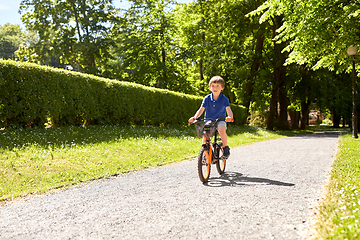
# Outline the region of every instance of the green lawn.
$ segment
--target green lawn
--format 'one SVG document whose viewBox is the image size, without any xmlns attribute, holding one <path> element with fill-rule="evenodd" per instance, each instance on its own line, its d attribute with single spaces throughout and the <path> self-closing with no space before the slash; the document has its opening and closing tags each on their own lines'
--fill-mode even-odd
<svg viewBox="0 0 360 240">
<path fill-rule="evenodd" d="M 85 128 L 81 127 L 42 128 L 12 129 L 6 129 L 0 130 L 0 201 L 9 200 L 30 194 L 44 193 L 50 190 L 69 186 L 96 179 L 104 178 L 120 174 L 179 161 L 190 159 L 196 156 L 201 145 L 201 139 L 196 136 L 195 128 L 186 126 L 168 127 L 138 126 L 90 126 Z M 233 147 L 260 141 L 282 137 L 295 133 L 289 132 L 276 133 L 257 128 L 246 126 L 229 126 L 228 130 L 229 140 L 229 145 Z"/>
<path fill-rule="evenodd" d="M 320 205 L 314 238 L 319 239 L 360 239 L 360 166 L 360 139 L 353 139 L 351 133 L 348 133 L 341 136 L 338 153 L 332 169 L 330 182 L 327 187 L 325 196 Z"/>
<path fill-rule="evenodd" d="M 38 128 L 16 129 L 0 129 L 0 201 L 5 201 L 31 194 L 45 193 L 53 189 L 62 188 L 88 181 L 112 176 L 155 166 L 196 158 L 202 140 L 197 137 L 194 127 L 181 126 L 173 127 L 131 126 L 90 126 L 85 128 L 81 127 L 66 127 L 42 129 Z M 351 132 L 341 136 L 338 155 L 334 163 L 330 182 L 325 196 L 321 203 L 313 237 L 319 239 L 359 239 L 360 233 L 360 140 L 351 138 Z M 229 140 L 229 145 L 233 147 L 271 139 L 311 132 L 321 130 L 331 130 L 328 128 L 311 127 L 306 131 L 294 131 L 273 132 L 258 128 L 246 126 L 229 126 L 228 130 Z"/>
</svg>

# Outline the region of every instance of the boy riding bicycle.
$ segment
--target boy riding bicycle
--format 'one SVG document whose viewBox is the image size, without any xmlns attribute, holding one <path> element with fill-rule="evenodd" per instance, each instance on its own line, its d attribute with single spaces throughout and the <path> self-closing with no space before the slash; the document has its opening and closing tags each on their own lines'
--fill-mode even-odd
<svg viewBox="0 0 360 240">
<path fill-rule="evenodd" d="M 205 118 L 213 119 L 222 118 L 226 118 L 226 121 L 219 121 L 217 125 L 217 129 L 219 133 L 222 140 L 223 148 L 223 157 L 229 157 L 230 153 L 230 149 L 227 143 L 227 138 L 226 129 L 227 127 L 226 122 L 230 122 L 233 121 L 233 113 L 230 107 L 229 99 L 221 93 L 224 89 L 225 85 L 225 81 L 219 76 L 213 76 L 209 82 L 209 88 L 212 93 L 208 95 L 204 98 L 202 103 L 200 107 L 193 117 L 189 118 L 189 122 L 193 122 L 193 121 L 201 116 L 205 110 Z M 205 138 L 203 138 L 203 145 L 205 142 Z"/>
</svg>

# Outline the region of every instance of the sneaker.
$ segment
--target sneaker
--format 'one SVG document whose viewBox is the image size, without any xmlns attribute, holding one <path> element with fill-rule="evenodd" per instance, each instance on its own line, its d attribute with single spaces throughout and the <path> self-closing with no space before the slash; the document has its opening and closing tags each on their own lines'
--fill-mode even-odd
<svg viewBox="0 0 360 240">
<path fill-rule="evenodd" d="M 229 146 L 227 146 L 223 148 L 223 156 L 227 158 L 230 156 L 230 150 Z"/>
</svg>

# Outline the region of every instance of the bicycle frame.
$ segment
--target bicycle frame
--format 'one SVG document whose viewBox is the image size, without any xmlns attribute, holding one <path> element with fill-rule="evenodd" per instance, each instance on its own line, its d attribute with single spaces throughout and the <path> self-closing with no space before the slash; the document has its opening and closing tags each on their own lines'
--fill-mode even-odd
<svg viewBox="0 0 360 240">
<path fill-rule="evenodd" d="M 221 118 L 217 119 L 202 119 L 205 121 L 209 120 L 211 121 L 215 121 L 213 127 L 215 127 L 215 130 L 213 138 L 214 138 L 213 143 L 211 140 L 210 132 L 207 132 L 204 128 L 203 136 L 205 139 L 205 144 L 208 145 L 209 149 L 209 153 L 210 152 L 215 152 L 213 148 L 213 146 L 216 146 L 218 140 L 222 140 L 218 138 L 218 133 L 217 126 L 216 126 L 219 121 L 222 121 L 226 119 Z M 217 157 L 216 155 L 215 157 Z M 207 135 L 208 134 L 210 135 Z M 210 150 L 213 150 L 211 151 Z"/>
<path fill-rule="evenodd" d="M 200 121 L 205 121 L 209 120 L 214 123 L 209 125 L 206 124 L 202 129 L 203 144 L 200 150 L 198 160 L 198 171 L 200 179 L 203 183 L 207 182 L 210 176 L 211 164 L 216 164 L 217 170 L 219 174 L 223 174 L 225 170 L 226 158 L 220 157 L 221 149 L 221 143 L 217 142 L 221 140 L 218 136 L 218 132 L 216 128 L 217 121 L 218 122 L 226 119 L 221 118 L 219 119 L 198 119 L 191 124 L 197 123 Z M 213 143 L 211 140 L 212 136 L 212 128 L 214 128 L 214 138 Z M 198 136 L 201 137 L 199 130 L 198 132 Z"/>
<path fill-rule="evenodd" d="M 214 139 L 213 143 L 210 136 L 206 136 L 205 137 L 206 133 L 204 133 L 205 143 L 207 145 L 208 151 L 208 153 L 207 151 L 209 161 L 207 162 L 210 164 L 212 164 L 212 160 L 214 157 L 216 161 L 217 159 L 217 157 L 214 150 L 216 149 L 212 146 L 216 146 L 217 142 L 217 136 L 218 132 L 216 128 L 214 135 Z"/>
</svg>

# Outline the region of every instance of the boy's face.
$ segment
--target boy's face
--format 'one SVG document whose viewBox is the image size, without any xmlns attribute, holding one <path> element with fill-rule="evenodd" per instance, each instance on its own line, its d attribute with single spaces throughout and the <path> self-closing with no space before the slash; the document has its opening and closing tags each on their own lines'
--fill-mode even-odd
<svg viewBox="0 0 360 240">
<path fill-rule="evenodd" d="M 210 90 L 213 94 L 217 95 L 221 93 L 221 91 L 225 88 L 219 83 L 211 83 L 210 86 Z"/>
</svg>

